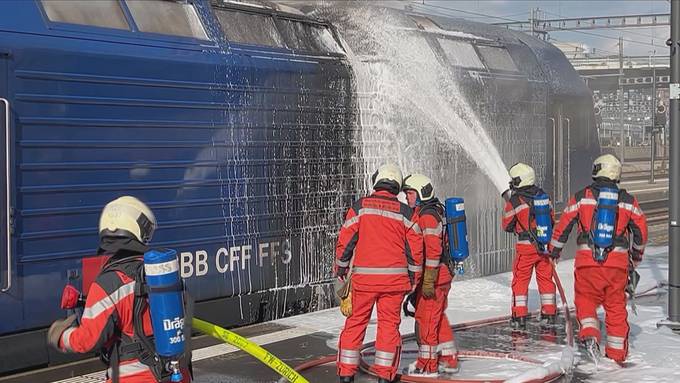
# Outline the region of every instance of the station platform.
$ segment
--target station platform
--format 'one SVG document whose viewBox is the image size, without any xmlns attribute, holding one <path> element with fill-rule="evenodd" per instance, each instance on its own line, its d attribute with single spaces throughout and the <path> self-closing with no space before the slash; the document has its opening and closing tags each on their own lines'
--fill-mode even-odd
<svg viewBox="0 0 680 383">
<path fill-rule="evenodd" d="M 559 381 L 586 382 L 603 381 L 632 382 L 642 380 L 641 374 L 658 382 L 677 382 L 680 378 L 680 368 L 672 369 L 667 366 L 680 366 L 680 354 L 677 343 L 670 343 L 665 340 L 669 335 L 655 327 L 657 317 L 662 319 L 665 306 L 665 296 L 660 295 L 639 300 L 637 310 L 643 314 L 639 317 L 630 315 L 632 327 L 630 367 L 616 371 L 607 371 L 601 376 L 577 369 Z M 336 352 L 337 338 L 344 322 L 339 310 L 335 308 L 243 328 L 236 331 L 265 348 L 293 367 Z M 565 348 L 566 329 L 562 320 L 560 325 L 547 329 L 532 322 L 525 333 L 513 331 L 505 322 L 456 331 L 459 349 L 503 353 L 514 353 L 545 362 L 559 360 Z M 195 342 L 194 361 L 195 383 L 240 383 L 279 382 L 280 376 L 244 352 L 200 336 Z M 482 278 L 454 281 L 447 313 L 453 326 L 507 315 L 510 307 L 510 272 Z M 462 359 L 460 372 L 450 379 L 508 379 L 536 366 L 531 364 L 508 360 Z M 642 278 L 638 291 L 654 286 L 667 276 L 667 247 L 650 247 L 647 252 L 645 261 L 639 268 Z M 309 382 L 336 382 L 335 367 L 332 363 L 306 370 L 303 374 Z M 557 269 L 565 289 L 569 305 L 573 302 L 573 260 L 559 262 Z M 92 383 L 105 381 L 103 370 L 82 376 L 50 380 L 55 383 Z M 405 368 L 414 358 L 415 341 L 406 335 L 401 368 Z M 536 285 L 532 281 L 529 305 L 531 312 L 540 308 Z M 404 318 L 401 327 L 402 334 L 412 334 L 414 330 L 413 318 Z M 365 342 L 372 342 L 375 338 L 376 324 L 374 316 L 369 326 Z M 375 382 L 376 378 L 361 374 L 355 382 Z M 580 358 L 579 351 L 575 349 L 577 365 Z M 662 361 L 654 355 L 665 355 Z"/>
</svg>

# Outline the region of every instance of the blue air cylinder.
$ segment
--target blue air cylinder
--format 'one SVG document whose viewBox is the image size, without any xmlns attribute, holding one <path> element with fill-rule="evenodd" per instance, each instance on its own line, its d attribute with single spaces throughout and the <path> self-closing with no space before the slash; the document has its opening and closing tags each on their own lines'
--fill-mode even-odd
<svg viewBox="0 0 680 383">
<path fill-rule="evenodd" d="M 153 329 L 156 352 L 163 357 L 172 358 L 179 358 L 184 352 L 184 310 L 182 286 L 176 250 L 166 249 L 154 249 L 144 253 L 144 267 L 146 282 L 149 288 L 149 306 Z"/>
<path fill-rule="evenodd" d="M 539 245 L 541 245 L 545 249 L 551 239 L 553 227 L 552 226 L 552 221 L 550 199 L 546 193 L 540 193 L 535 196 L 533 200 L 534 214 L 536 235 L 536 239 Z"/>
<path fill-rule="evenodd" d="M 463 198 L 455 197 L 446 199 L 445 204 L 447 233 L 448 237 L 450 258 L 455 263 L 460 264 L 469 256 L 469 252 L 464 204 Z"/>
<path fill-rule="evenodd" d="M 599 193 L 597 203 L 597 211 L 592 230 L 593 230 L 592 238 L 596 249 L 594 256 L 596 261 L 603 262 L 606 256 L 602 251 L 612 246 L 615 233 L 616 216 L 618 205 L 618 189 L 614 188 L 602 188 Z"/>
</svg>

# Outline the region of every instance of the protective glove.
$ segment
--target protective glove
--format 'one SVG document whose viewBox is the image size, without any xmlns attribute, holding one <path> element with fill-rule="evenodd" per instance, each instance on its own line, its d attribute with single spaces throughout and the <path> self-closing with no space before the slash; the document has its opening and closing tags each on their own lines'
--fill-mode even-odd
<svg viewBox="0 0 680 383">
<path fill-rule="evenodd" d="M 628 275 L 628 282 L 626 288 L 626 292 L 628 293 L 629 297 L 634 297 L 635 293 L 638 283 L 640 279 L 640 274 L 634 269 L 630 269 Z"/>
<path fill-rule="evenodd" d="M 550 250 L 549 254 L 550 258 L 551 258 L 556 261 L 559 260 L 561 253 L 561 249 L 557 248 L 558 247 L 554 247 Z"/>
<path fill-rule="evenodd" d="M 337 267 L 335 271 L 336 277 L 342 281 L 344 282 L 348 273 L 349 269 L 348 267 Z"/>
<path fill-rule="evenodd" d="M 347 317 L 351 316 L 352 312 L 352 284 L 351 279 L 342 283 L 342 284 L 336 291 L 337 295 L 340 300 L 340 310 L 343 316 Z"/>
<path fill-rule="evenodd" d="M 438 276 L 439 269 L 425 268 L 422 285 L 421 289 L 423 297 L 427 299 L 435 298 L 435 282 Z"/>
<path fill-rule="evenodd" d="M 402 308 L 405 316 L 410 317 L 415 317 L 415 311 L 417 299 L 416 292 L 412 292 L 406 296 L 406 298 L 403 303 Z M 409 303 L 414 309 L 412 312 L 409 308 Z"/>
<path fill-rule="evenodd" d="M 346 297 L 342 299 L 341 300 L 340 306 L 340 310 L 343 316 L 348 317 L 352 316 L 352 295 L 351 290 Z"/>
<path fill-rule="evenodd" d="M 71 315 L 65 319 L 58 320 L 53 323 L 50 327 L 47 334 L 47 341 L 49 345 L 53 347 L 57 350 L 61 352 L 66 352 L 60 348 L 59 345 L 61 337 L 64 331 L 71 327 L 76 320 L 77 316 L 75 315 Z"/>
<path fill-rule="evenodd" d="M 637 268 L 642 261 L 642 253 L 639 251 L 635 249 L 631 249 L 630 254 L 634 269 L 635 268 Z"/>
</svg>

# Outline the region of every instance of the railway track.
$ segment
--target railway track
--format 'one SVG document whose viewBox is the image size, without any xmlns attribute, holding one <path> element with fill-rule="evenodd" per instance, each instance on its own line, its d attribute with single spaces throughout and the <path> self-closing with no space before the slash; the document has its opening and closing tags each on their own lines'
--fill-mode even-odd
<svg viewBox="0 0 680 383">
<path fill-rule="evenodd" d="M 646 171 L 642 171 L 630 172 L 625 173 L 623 177 L 628 181 L 633 181 L 648 180 L 650 177 L 650 173 L 647 169 Z M 661 179 L 668 178 L 669 174 L 667 170 L 665 171 L 659 171 L 661 170 L 655 172 L 655 179 Z"/>
<path fill-rule="evenodd" d="M 650 160 L 648 158 L 644 159 L 627 159 L 623 169 L 623 177 L 625 180 L 632 181 L 647 180 L 650 176 L 649 164 Z M 668 178 L 668 158 L 657 158 L 655 163 L 660 167 L 655 168 L 655 176 L 657 179 L 664 178 Z"/>
<path fill-rule="evenodd" d="M 645 201 L 641 201 L 640 206 L 647 217 L 647 221 L 648 225 L 657 225 L 667 223 L 668 219 L 668 199 L 662 199 L 653 200 Z"/>
</svg>

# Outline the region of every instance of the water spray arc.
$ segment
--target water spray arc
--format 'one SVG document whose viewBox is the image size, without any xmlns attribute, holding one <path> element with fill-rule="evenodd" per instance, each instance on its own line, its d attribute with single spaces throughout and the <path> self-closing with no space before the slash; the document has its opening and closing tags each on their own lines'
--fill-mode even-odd
<svg viewBox="0 0 680 383">
<path fill-rule="evenodd" d="M 428 42 L 406 17 L 380 8 L 347 9 L 346 21 L 349 25 L 345 34 L 353 51 L 348 54 L 357 80 L 364 157 L 370 162 L 374 159 L 387 158 L 394 160 L 406 169 L 421 170 L 431 174 L 435 169 L 427 169 L 428 157 L 434 155 L 431 140 L 450 149 L 454 146 L 461 150 L 480 170 L 500 192 L 505 187 L 507 180 L 507 171 L 494 142 L 459 88 L 457 81 L 447 64 L 437 58 Z M 451 180 L 439 179 L 440 190 L 449 191 Z M 430 166 L 437 161 L 432 157 L 429 162 Z M 381 136 L 385 141 L 380 143 L 376 136 Z M 356 43 L 359 36 L 363 37 L 360 43 Z"/>
</svg>

